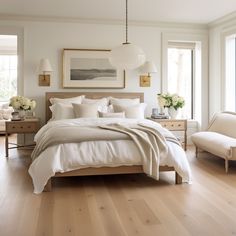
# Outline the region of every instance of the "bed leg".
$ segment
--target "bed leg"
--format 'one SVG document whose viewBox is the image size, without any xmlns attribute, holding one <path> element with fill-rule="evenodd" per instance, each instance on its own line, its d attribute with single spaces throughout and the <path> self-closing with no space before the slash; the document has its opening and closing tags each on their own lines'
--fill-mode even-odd
<svg viewBox="0 0 236 236">
<path fill-rule="evenodd" d="M 182 184 L 182 178 L 175 170 L 175 184 Z"/>
<path fill-rule="evenodd" d="M 43 191 L 46 192 L 50 192 L 52 188 L 51 178 L 50 178 L 45 186 Z"/>
<path fill-rule="evenodd" d="M 198 156 L 198 149 L 196 145 L 195 154 L 196 159 Z"/>
<path fill-rule="evenodd" d="M 228 173 L 229 163 L 227 157 L 225 160 L 225 172 Z"/>
</svg>

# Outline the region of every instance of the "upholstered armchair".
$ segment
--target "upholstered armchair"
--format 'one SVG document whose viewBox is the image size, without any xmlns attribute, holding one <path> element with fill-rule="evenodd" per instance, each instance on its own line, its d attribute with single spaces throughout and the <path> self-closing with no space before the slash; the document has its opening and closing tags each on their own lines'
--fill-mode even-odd
<svg viewBox="0 0 236 236">
<path fill-rule="evenodd" d="M 198 149 L 200 149 L 208 152 L 225 159 L 225 170 L 227 174 L 229 166 L 228 161 L 231 160 L 236 160 L 236 113 L 232 112 L 222 112 L 215 115 L 211 121 L 206 131 L 196 133 L 191 136 L 192 141 L 196 147 L 196 158 L 198 154 Z"/>
</svg>

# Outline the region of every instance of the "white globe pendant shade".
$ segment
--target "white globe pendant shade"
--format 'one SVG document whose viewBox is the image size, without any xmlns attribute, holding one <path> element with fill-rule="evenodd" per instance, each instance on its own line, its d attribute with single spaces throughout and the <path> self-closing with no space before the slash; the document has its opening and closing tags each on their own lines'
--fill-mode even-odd
<svg viewBox="0 0 236 236">
<path fill-rule="evenodd" d="M 123 43 L 123 44 L 111 50 L 110 56 L 109 59 L 110 63 L 116 68 L 118 69 L 129 70 L 135 69 L 144 64 L 146 57 L 145 59 L 145 55 L 142 49 L 137 46 L 130 43 Z"/>
</svg>

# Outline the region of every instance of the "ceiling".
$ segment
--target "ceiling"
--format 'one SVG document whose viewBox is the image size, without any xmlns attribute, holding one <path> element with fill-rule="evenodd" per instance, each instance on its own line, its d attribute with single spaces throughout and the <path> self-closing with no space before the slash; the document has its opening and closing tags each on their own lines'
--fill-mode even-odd
<svg viewBox="0 0 236 236">
<path fill-rule="evenodd" d="M 129 0 L 129 20 L 133 21 L 150 22 L 164 22 L 187 23 L 191 23 L 206 24 L 222 17 L 236 11 L 236 0 Z M 0 15 L 10 15 L 27 16 L 48 17 L 75 18 L 82 19 L 109 20 L 123 20 L 125 17 L 125 0 L 39 0 L 0 0 Z"/>
</svg>

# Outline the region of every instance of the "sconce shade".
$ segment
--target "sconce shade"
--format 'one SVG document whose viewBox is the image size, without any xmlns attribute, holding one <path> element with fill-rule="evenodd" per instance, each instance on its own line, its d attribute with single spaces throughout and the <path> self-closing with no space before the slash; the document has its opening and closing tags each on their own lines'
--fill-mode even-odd
<svg viewBox="0 0 236 236">
<path fill-rule="evenodd" d="M 146 61 L 144 65 L 140 68 L 142 73 L 157 73 L 157 69 L 155 64 L 151 61 Z"/>
<path fill-rule="evenodd" d="M 42 59 L 40 60 L 39 69 L 39 73 L 53 72 L 51 71 L 53 71 L 50 63 L 48 59 Z"/>
<path fill-rule="evenodd" d="M 116 68 L 121 69 L 125 69 L 123 70 L 130 69 L 128 70 L 134 69 L 142 65 L 145 61 L 145 55 L 142 49 L 135 45 L 129 43 L 125 43 L 121 45 L 112 49 L 109 60 L 110 60 L 110 63 Z"/>
</svg>

